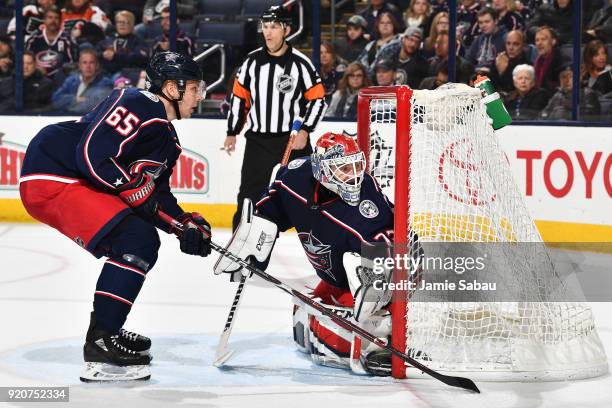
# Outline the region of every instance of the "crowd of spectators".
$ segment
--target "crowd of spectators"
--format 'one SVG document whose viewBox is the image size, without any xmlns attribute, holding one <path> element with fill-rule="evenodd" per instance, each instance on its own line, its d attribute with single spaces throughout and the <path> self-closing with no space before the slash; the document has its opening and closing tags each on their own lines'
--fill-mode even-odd
<svg viewBox="0 0 612 408">
<path fill-rule="evenodd" d="M 90 110 L 115 87 L 144 86 L 143 71 L 154 52 L 170 50 L 170 9 L 169 0 L 75 0 L 35 0 L 22 9 L 24 33 L 23 81 L 23 110 L 28 111 L 58 111 L 81 114 Z M 14 46 L 16 25 L 14 16 L 7 26 L 6 34 L 0 36 L 0 79 L 2 83 L 0 112 L 15 111 L 14 84 L 15 79 Z M 177 34 L 177 51 L 193 55 L 195 51 L 191 35 L 179 30 Z M 178 16 L 191 18 L 197 14 L 197 0 L 178 0 Z"/>
<path fill-rule="evenodd" d="M 578 84 L 573 84 L 572 72 L 573 0 L 457 0 L 455 81 L 469 84 L 478 75 L 487 75 L 501 94 L 510 114 L 516 119 L 571 119 L 572 86 L 580 87 L 580 117 L 612 119 L 612 70 L 609 53 L 612 48 L 612 0 L 594 0 L 583 3 L 581 33 L 582 49 Z M 36 0 L 23 8 L 25 47 L 23 68 L 24 84 L 24 109 L 34 111 L 59 110 L 77 113 L 85 112 L 115 86 L 143 86 L 142 71 L 151 55 L 170 48 L 170 19 L 169 0 Z M 408 84 L 412 89 L 434 89 L 449 81 L 449 17 L 448 2 L 444 0 L 371 0 L 352 4 L 353 14 L 341 18 L 346 28 L 342 40 L 322 43 L 320 50 L 320 72 L 329 106 L 327 116 L 355 118 L 358 90 L 363 86 Z M 15 19 L 8 24 L 6 35 L 0 36 L 0 78 L 3 96 L 0 111 L 14 111 L 13 95 Z M 202 0 L 177 0 L 178 23 L 194 21 L 194 16 L 204 12 Z M 198 45 L 189 24 L 181 25 L 176 36 L 177 51 L 193 55 Z"/>
<path fill-rule="evenodd" d="M 500 92 L 508 110 L 514 119 L 528 120 L 545 119 L 571 119 L 572 93 L 572 59 L 574 7 L 571 0 L 459 0 L 457 12 L 455 72 L 455 81 L 471 84 L 478 74 L 489 76 L 496 89 Z M 363 11 L 348 18 L 346 25 L 346 38 L 338 44 L 338 56 L 343 64 L 358 63 L 368 74 L 368 79 L 375 85 L 407 84 L 414 89 L 435 89 L 449 81 L 449 16 L 447 2 L 438 0 L 370 0 Z M 585 120 L 601 118 L 612 119 L 612 112 L 602 110 L 600 101 L 612 100 L 612 72 L 609 55 L 612 44 L 612 0 L 594 0 L 583 4 L 582 34 L 582 56 L 580 72 L 580 117 Z M 329 109 L 327 116 L 337 116 L 337 109 Z M 343 113 L 353 111 L 345 108 Z"/>
</svg>

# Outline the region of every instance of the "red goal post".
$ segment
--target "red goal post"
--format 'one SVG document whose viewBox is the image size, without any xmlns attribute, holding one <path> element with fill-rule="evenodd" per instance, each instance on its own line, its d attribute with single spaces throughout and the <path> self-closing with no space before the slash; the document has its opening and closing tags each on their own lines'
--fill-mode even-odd
<svg viewBox="0 0 612 408">
<path fill-rule="evenodd" d="M 358 100 L 358 143 L 363 152 L 370 152 L 370 120 L 371 116 L 370 103 L 373 98 L 391 100 L 396 101 L 396 138 L 395 155 L 405 157 L 406 160 L 395 161 L 395 170 L 394 180 L 404 180 L 404 182 L 395 183 L 395 214 L 409 214 L 409 207 L 410 193 L 408 180 L 411 156 L 410 141 L 410 122 L 411 100 L 413 92 L 408 86 L 392 86 L 388 87 L 368 87 L 360 90 Z M 393 322 L 392 327 L 392 347 L 402 351 L 406 351 L 406 318 L 407 296 L 406 291 L 394 291 L 391 308 Z M 402 255 L 408 243 L 409 217 L 394 217 L 394 227 L 395 255 Z M 396 378 L 405 378 L 406 371 L 404 362 L 395 355 L 392 358 L 392 376 Z M 394 282 L 399 282 L 408 278 L 405 270 L 396 270 L 394 274 Z M 369 170 L 370 156 L 366 154 L 367 169 Z"/>
</svg>

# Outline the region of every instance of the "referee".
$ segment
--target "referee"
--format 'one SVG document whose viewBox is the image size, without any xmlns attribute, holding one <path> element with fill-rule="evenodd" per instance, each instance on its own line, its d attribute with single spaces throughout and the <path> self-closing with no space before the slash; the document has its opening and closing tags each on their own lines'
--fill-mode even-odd
<svg viewBox="0 0 612 408">
<path fill-rule="evenodd" d="M 311 61 L 303 54 L 289 45 L 285 39 L 291 31 L 289 15 L 282 6 L 272 6 L 262 15 L 260 22 L 266 46 L 257 49 L 250 53 L 240 67 L 234 81 L 228 116 L 228 128 L 224 148 L 230 155 L 235 149 L 236 137 L 247 123 L 245 153 L 241 173 L 241 182 L 238 195 L 238 208 L 233 219 L 233 228 L 238 227 L 243 199 L 248 197 L 254 202 L 258 201 L 268 185 L 273 167 L 281 161 L 283 153 L 288 142 L 293 121 L 299 117 L 303 118 L 303 123 L 293 142 L 291 158 L 309 155 L 312 151 L 309 136 L 325 113 L 324 89 L 320 78 Z"/>
</svg>

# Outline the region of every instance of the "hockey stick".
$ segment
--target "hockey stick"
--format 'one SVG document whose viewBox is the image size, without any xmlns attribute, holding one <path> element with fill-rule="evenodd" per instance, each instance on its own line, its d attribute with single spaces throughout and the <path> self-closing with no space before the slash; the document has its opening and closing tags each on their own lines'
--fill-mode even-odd
<svg viewBox="0 0 612 408">
<path fill-rule="evenodd" d="M 253 266 L 248 262 L 228 251 L 214 242 L 210 242 L 211 248 L 264 280 L 274 285 L 285 292 L 297 298 L 305 304 L 315 310 L 328 317 L 338 325 L 351 332 L 352 332 L 386 350 L 397 356 L 405 362 L 447 385 L 461 388 L 479 393 L 480 391 L 472 380 L 463 377 L 449 376 L 437 372 L 420 363 L 409 356 L 388 344 L 385 340 L 377 337 L 346 319 L 338 313 L 325 307 L 318 302 L 298 291 L 269 274 Z M 185 226 L 160 210 L 158 213 L 159 218 L 173 227 L 176 231 L 184 231 Z"/>
<path fill-rule="evenodd" d="M 213 363 L 214 367 L 221 367 L 232 355 L 234 351 L 227 347 L 229 339 L 234 323 L 236 314 L 242 298 L 247 277 L 242 274 L 223 330 L 220 336 L 219 341 L 217 346 Z M 299 118 L 293 122 L 292 128 L 281 162 L 274 167 L 271 176 L 270 185 L 274 178 L 280 166 L 286 165 L 290 156 L 294 139 L 302 124 L 302 119 Z"/>
</svg>

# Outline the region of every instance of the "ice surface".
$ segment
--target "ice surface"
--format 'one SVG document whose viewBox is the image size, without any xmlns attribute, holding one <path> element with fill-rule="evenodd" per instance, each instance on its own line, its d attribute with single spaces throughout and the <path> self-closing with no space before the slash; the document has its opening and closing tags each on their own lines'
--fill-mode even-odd
<svg viewBox="0 0 612 408">
<path fill-rule="evenodd" d="M 482 394 L 474 395 L 428 379 L 407 381 L 357 376 L 347 371 L 316 366 L 305 356 L 294 349 L 291 338 L 291 300 L 286 294 L 256 279 L 248 283 L 230 342 L 236 353 L 221 370 L 213 367 L 212 362 L 218 336 L 224 324 L 235 289 L 224 276 L 213 276 L 214 256 L 204 259 L 181 254 L 174 237 L 163 235 L 159 262 L 150 273 L 125 327 L 150 336 L 153 341 L 152 381 L 132 384 L 82 384 L 77 380 L 82 367 L 81 346 L 88 322 L 94 288 L 102 263 L 50 228 L 39 225 L 0 224 L 0 386 L 70 386 L 70 406 L 87 407 L 260 407 L 406 407 L 608 407 L 612 406 L 612 380 L 610 376 L 585 381 L 552 383 L 479 383 Z M 275 249 L 269 272 L 300 288 L 317 282 L 294 234 L 282 235 Z M 595 303 L 593 307 L 599 332 L 608 354 L 612 355 L 612 303 Z M 612 256 L 591 255 L 593 265 L 610 268 Z M 214 230 L 214 240 L 224 244 L 229 237 L 229 230 Z M 44 404 L 28 403 L 27 406 L 59 406 Z"/>
</svg>

